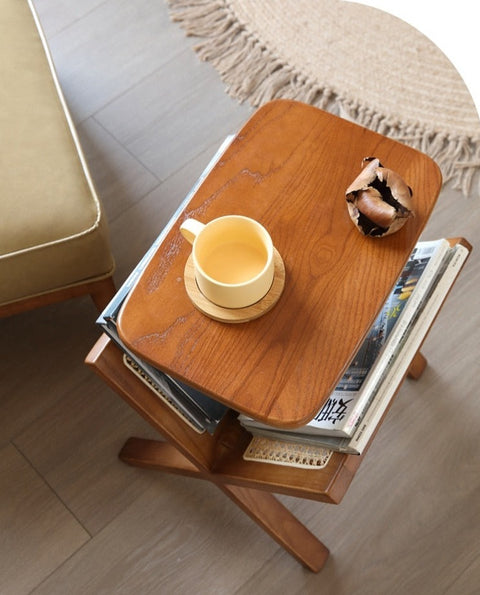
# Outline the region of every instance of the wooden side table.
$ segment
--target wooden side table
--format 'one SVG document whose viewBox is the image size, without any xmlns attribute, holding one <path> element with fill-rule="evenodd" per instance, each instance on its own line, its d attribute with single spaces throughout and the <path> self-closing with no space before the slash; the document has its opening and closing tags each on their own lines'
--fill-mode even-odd
<svg viewBox="0 0 480 595">
<path fill-rule="evenodd" d="M 233 408 L 275 426 L 296 428 L 310 421 L 328 397 L 363 340 L 414 247 L 434 205 L 442 184 L 438 168 L 429 157 L 366 129 L 309 106 L 290 101 L 275 101 L 259 109 L 242 129 L 171 228 L 122 308 L 118 322 L 119 334 L 127 346 L 147 362 L 188 383 Z M 322 568 L 329 550 L 271 495 L 277 493 L 339 504 L 364 457 L 334 453 L 325 468 L 314 470 L 247 461 L 242 458 L 251 436 L 240 426 L 232 410 L 213 435 L 195 433 L 123 365 L 121 351 L 103 335 L 87 357 L 87 363 L 168 441 L 162 442 L 129 438 L 119 456 L 129 464 L 206 479 L 214 483 L 295 558 L 315 572 Z M 220 215 L 233 213 L 251 216 L 265 225 L 284 260 L 286 272 L 285 289 L 276 307 L 259 319 L 244 324 L 227 324 L 210 319 L 195 309 L 185 290 L 182 272 L 191 249 L 178 232 L 181 220 L 193 216 L 205 222 Z M 397 233 L 382 239 L 363 238 L 350 221 L 344 198 L 345 190 L 358 173 L 364 156 L 377 156 L 385 166 L 397 171 L 414 188 L 415 216 Z M 410 363 L 409 373 L 418 378 L 427 362 L 419 352 Z"/>
</svg>

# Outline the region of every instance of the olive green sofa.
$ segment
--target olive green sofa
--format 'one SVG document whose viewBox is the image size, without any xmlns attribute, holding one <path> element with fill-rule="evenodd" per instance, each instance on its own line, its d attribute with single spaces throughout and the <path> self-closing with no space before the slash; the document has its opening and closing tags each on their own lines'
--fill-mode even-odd
<svg viewBox="0 0 480 595">
<path fill-rule="evenodd" d="M 105 216 L 95 190 L 70 116 L 58 82 L 46 42 L 32 4 L 23 0 L 1 0 L 0 5 L 0 316 L 5 316 L 50 303 L 89 293 L 100 310 L 116 292 L 112 278 L 114 266 Z"/>
</svg>

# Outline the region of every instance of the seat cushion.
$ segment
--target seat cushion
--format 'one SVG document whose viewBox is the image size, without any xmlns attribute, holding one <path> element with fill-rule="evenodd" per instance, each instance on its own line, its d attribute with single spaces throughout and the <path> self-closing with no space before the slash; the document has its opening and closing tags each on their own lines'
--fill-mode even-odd
<svg viewBox="0 0 480 595">
<path fill-rule="evenodd" d="M 0 304 L 111 275 L 113 267 L 106 222 L 85 163 L 75 130 L 60 90 L 44 38 L 30 3 L 14 0 L 2 0 L 0 18 Z"/>
</svg>

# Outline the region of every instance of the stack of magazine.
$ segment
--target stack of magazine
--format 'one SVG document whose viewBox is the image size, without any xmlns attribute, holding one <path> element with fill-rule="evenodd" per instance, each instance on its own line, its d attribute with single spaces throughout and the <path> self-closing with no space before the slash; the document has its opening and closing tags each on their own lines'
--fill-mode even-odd
<svg viewBox="0 0 480 595">
<path fill-rule="evenodd" d="M 368 334 L 337 386 L 322 408 L 308 424 L 293 430 L 272 427 L 242 414 L 239 418 L 240 423 L 255 436 L 294 443 L 307 444 L 349 454 L 361 454 L 369 442 L 408 368 L 414 356 L 419 349 L 431 325 L 470 251 L 461 242 L 452 246 L 448 240 L 443 239 L 436 241 L 418 242 L 394 288 Z"/>
<path fill-rule="evenodd" d="M 228 410 L 226 406 L 212 399 L 201 392 L 177 380 L 141 359 L 124 344 L 117 330 L 117 317 L 125 300 L 183 209 L 234 138 L 230 135 L 223 143 L 174 215 L 126 280 L 115 296 L 96 321 L 105 334 L 109 336 L 123 352 L 123 360 L 125 365 L 168 406 L 178 414 L 191 428 L 200 433 L 206 431 L 213 434 Z"/>
</svg>

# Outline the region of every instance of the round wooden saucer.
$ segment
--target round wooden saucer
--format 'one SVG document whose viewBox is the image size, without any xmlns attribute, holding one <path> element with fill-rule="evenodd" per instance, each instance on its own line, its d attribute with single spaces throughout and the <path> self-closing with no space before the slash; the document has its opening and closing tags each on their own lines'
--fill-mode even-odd
<svg viewBox="0 0 480 595">
<path fill-rule="evenodd" d="M 184 272 L 184 280 L 187 293 L 196 308 L 204 314 L 215 320 L 222 322 L 239 323 L 250 321 L 256 319 L 272 309 L 279 299 L 282 293 L 285 283 L 285 269 L 283 261 L 278 251 L 274 247 L 274 277 L 271 288 L 263 298 L 254 304 L 243 308 L 224 308 L 213 303 L 204 296 L 199 289 L 195 279 L 193 259 L 191 254 L 187 260 Z"/>
</svg>

